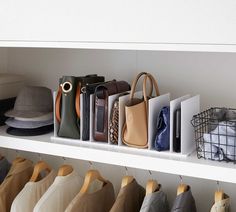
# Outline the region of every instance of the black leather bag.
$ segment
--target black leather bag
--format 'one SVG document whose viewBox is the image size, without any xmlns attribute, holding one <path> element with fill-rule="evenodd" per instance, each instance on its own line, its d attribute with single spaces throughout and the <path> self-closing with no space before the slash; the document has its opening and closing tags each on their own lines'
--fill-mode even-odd
<svg viewBox="0 0 236 212">
<path fill-rule="evenodd" d="M 89 140 L 90 130 L 90 106 L 91 108 L 90 95 L 93 94 L 94 94 L 96 87 L 104 83 L 105 82 L 98 82 L 100 83 L 89 84 L 83 87 L 82 91 L 83 95 L 83 123 L 82 136 L 82 140 L 86 141 Z"/>
<path fill-rule="evenodd" d="M 58 131 L 57 133 L 59 137 L 64 137 L 78 139 L 80 138 L 80 98 L 81 90 L 83 90 L 84 86 L 91 83 L 102 81 L 104 81 L 104 77 L 95 75 L 88 75 L 84 77 L 64 76 L 60 79 L 60 84 L 56 100 L 55 109 L 56 117 L 59 127 L 58 126 Z"/>
<path fill-rule="evenodd" d="M 125 81 L 118 81 L 114 80 L 107 83 L 97 86 L 95 91 L 94 100 L 94 105 L 95 103 L 94 110 L 95 108 L 94 115 L 94 125 L 93 134 L 94 140 L 99 141 L 107 142 L 108 140 L 108 96 L 128 91 L 130 90 L 130 85 Z"/>
</svg>

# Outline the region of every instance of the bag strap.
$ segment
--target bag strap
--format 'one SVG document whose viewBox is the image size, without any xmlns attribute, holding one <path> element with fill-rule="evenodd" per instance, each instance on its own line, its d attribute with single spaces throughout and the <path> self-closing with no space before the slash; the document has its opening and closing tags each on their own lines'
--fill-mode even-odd
<svg viewBox="0 0 236 212">
<path fill-rule="evenodd" d="M 147 82 L 147 78 L 150 80 L 152 85 L 154 85 L 156 96 L 159 96 L 160 95 L 157 81 L 156 80 L 150 73 L 147 73 L 146 76 L 148 77 L 144 77 L 143 85 L 143 89 L 144 97 L 147 96 L 146 87 Z"/>
<path fill-rule="evenodd" d="M 142 72 L 138 74 L 134 80 L 131 87 L 130 98 L 131 99 L 135 98 L 134 97 L 134 95 L 138 81 L 139 80 L 141 76 L 145 75 L 144 79 L 145 77 L 147 80 L 147 77 L 150 81 L 150 85 L 151 85 L 150 89 L 149 96 L 151 96 L 153 91 L 153 85 L 152 80 L 149 75 L 146 75 L 149 73 L 145 72 Z M 145 87 L 145 93 L 143 92 L 144 99 L 146 99 L 145 101 L 147 100 L 146 91 L 146 86 L 143 85 L 143 90 Z"/>
<path fill-rule="evenodd" d="M 58 89 L 57 96 L 56 95 L 55 110 L 55 114 L 57 122 L 60 123 L 61 121 L 61 106 L 62 90 L 62 86 L 60 85 Z M 81 89 L 81 85 L 82 84 L 78 83 L 76 91 L 75 103 L 75 107 L 76 113 L 78 118 L 80 118 L 80 97 Z"/>
<path fill-rule="evenodd" d="M 76 92 L 75 105 L 76 113 L 78 118 L 80 118 L 80 101 L 81 87 L 81 83 L 78 83 L 77 86 Z"/>
<path fill-rule="evenodd" d="M 55 110 L 55 114 L 57 122 L 60 123 L 61 121 L 60 111 L 61 101 L 62 93 L 62 89 L 61 84 L 58 89 L 57 96 L 56 95 Z"/>
</svg>

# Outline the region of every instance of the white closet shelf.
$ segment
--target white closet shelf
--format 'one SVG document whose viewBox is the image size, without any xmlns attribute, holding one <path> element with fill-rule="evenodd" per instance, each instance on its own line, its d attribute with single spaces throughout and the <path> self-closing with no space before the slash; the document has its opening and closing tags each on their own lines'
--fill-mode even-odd
<svg viewBox="0 0 236 212">
<path fill-rule="evenodd" d="M 142 50 L 165 51 L 176 51 L 211 52 L 236 52 L 236 44 L 224 44 L 192 43 L 147 43 L 115 42 L 96 42 L 64 41 L 26 41 L 22 40 L 18 41 L 12 40 L 0 40 L 0 47 L 15 47 L 50 48 L 58 48 L 81 49 L 99 49 L 122 50 Z"/>
<path fill-rule="evenodd" d="M 194 154 L 188 157 L 162 156 L 157 156 L 151 153 L 145 154 L 142 152 L 136 151 L 132 147 L 129 152 L 122 148 L 118 148 L 111 145 L 101 145 L 96 148 L 89 146 L 85 147 L 80 145 L 71 145 L 53 142 L 50 137 L 54 134 L 49 134 L 41 136 L 29 137 L 18 137 L 5 134 L 6 127 L 0 127 L 0 147 L 5 148 L 24 151 L 33 152 L 44 154 L 64 157 L 102 163 L 136 168 L 140 169 L 156 171 L 166 173 L 205 179 L 215 180 L 225 182 L 236 183 L 236 165 L 232 163 L 218 162 L 201 159 L 197 159 L 196 155 Z"/>
</svg>

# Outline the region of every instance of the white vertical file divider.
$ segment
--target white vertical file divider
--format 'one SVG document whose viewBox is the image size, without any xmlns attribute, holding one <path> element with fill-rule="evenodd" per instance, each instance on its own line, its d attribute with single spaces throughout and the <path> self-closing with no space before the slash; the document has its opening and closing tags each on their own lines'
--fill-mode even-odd
<svg viewBox="0 0 236 212">
<path fill-rule="evenodd" d="M 56 114 L 55 105 L 56 101 L 57 91 L 54 91 L 53 94 L 53 99 L 54 105 L 53 103 L 54 107 L 53 105 L 54 109 L 53 111 L 55 112 L 53 112 L 54 120 L 54 137 L 58 137 L 57 134 L 59 126 L 59 125 L 56 119 Z"/>
<path fill-rule="evenodd" d="M 110 140 L 109 132 L 110 118 L 112 110 L 113 105 L 115 101 L 122 93 L 117 93 L 119 94 L 115 94 L 108 97 L 108 144 L 112 144 Z"/>
<path fill-rule="evenodd" d="M 148 149 L 154 149 L 154 141 L 156 133 L 157 127 L 157 120 L 159 115 L 162 108 L 166 106 L 170 106 L 170 95 L 169 93 L 150 99 L 148 105 Z"/>
<path fill-rule="evenodd" d="M 83 122 L 83 94 L 80 94 L 80 140 L 82 140 L 82 136 Z"/>
<path fill-rule="evenodd" d="M 121 96 L 119 99 L 119 128 L 118 132 L 119 130 L 118 135 L 118 146 L 122 146 L 123 145 L 122 140 L 122 129 L 125 122 L 125 105 L 128 100 L 129 100 L 130 96 L 130 94 L 126 94 L 128 95 Z"/>
<path fill-rule="evenodd" d="M 200 111 L 200 96 L 198 95 L 181 102 L 181 153 L 187 155 L 191 154 L 194 150 L 196 147 L 194 139 L 194 129 L 191 123 L 191 121 L 194 115 L 198 114 Z"/>
<path fill-rule="evenodd" d="M 181 108 L 181 102 L 191 97 L 189 96 L 191 95 L 186 95 L 181 97 L 180 97 L 171 101 L 170 102 L 170 152 L 173 152 L 173 139 L 174 117 L 174 113 L 176 110 Z"/>
<path fill-rule="evenodd" d="M 91 94 L 90 97 L 90 124 L 89 122 L 90 126 L 89 135 L 89 140 L 90 142 L 94 141 L 93 133 L 94 127 L 94 94 Z"/>
</svg>

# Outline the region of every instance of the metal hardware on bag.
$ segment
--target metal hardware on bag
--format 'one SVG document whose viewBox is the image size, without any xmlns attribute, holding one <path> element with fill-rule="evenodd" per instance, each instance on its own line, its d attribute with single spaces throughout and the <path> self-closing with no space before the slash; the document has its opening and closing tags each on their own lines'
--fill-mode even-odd
<svg viewBox="0 0 236 212">
<path fill-rule="evenodd" d="M 81 93 L 86 93 L 86 87 L 85 86 L 81 88 Z"/>
<path fill-rule="evenodd" d="M 65 82 L 62 84 L 61 85 L 63 93 L 67 94 L 68 93 L 72 90 L 73 87 L 71 82 L 67 81 L 68 82 Z"/>
</svg>

